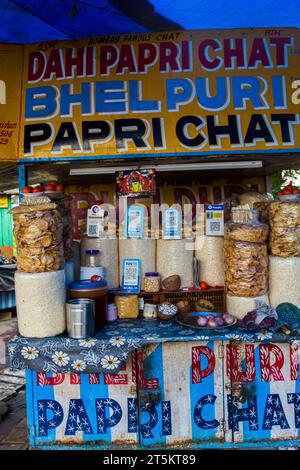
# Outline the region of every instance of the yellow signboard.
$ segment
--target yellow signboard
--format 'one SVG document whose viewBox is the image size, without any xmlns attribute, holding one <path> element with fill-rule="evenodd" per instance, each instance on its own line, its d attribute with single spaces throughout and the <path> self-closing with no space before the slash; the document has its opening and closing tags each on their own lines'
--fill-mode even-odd
<svg viewBox="0 0 300 470">
<path fill-rule="evenodd" d="M 18 150 L 18 145 L 20 124 L 21 102 L 21 91 L 23 47 L 19 46 L 4 44 L 0 44 L 0 133 L 0 161 L 11 161 L 19 159 Z"/>
<path fill-rule="evenodd" d="M 8 208 L 8 196 L 4 195 L 0 195 L 0 209 L 4 209 Z"/>
<path fill-rule="evenodd" d="M 188 31 L 126 35 L 102 36 L 74 42 L 57 42 L 26 46 L 23 83 L 24 93 L 21 145 L 23 159 L 99 158 L 133 156 L 204 155 L 252 153 L 256 151 L 287 152 L 300 150 L 300 122 L 299 118 L 300 88 L 300 44 L 299 29 L 272 29 Z"/>
</svg>

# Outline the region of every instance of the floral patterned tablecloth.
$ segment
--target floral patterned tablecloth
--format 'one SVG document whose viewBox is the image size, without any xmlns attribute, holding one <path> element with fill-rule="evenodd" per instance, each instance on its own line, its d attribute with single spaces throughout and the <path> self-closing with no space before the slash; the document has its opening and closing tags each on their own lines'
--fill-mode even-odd
<svg viewBox="0 0 300 470">
<path fill-rule="evenodd" d="M 300 334 L 296 333 L 292 336 L 286 336 L 280 333 L 268 331 L 263 333 L 259 332 L 254 333 L 234 326 L 212 330 L 202 329 L 194 329 L 181 326 L 173 320 L 167 321 L 146 321 L 142 319 L 134 320 L 119 320 L 106 326 L 93 337 L 80 340 L 68 338 L 64 335 L 40 339 L 34 339 L 18 336 L 8 342 L 8 349 L 11 368 L 16 369 L 28 368 L 33 370 L 57 373 L 96 373 L 103 372 L 118 373 L 131 351 L 152 343 L 157 343 L 181 341 L 197 341 L 234 340 L 246 342 L 259 342 L 263 341 L 282 342 L 300 340 Z"/>
</svg>

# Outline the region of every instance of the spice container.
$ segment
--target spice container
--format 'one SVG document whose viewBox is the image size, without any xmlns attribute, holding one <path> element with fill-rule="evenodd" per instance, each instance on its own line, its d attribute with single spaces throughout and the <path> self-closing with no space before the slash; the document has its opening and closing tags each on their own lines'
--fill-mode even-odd
<svg viewBox="0 0 300 470">
<path fill-rule="evenodd" d="M 156 272 L 147 272 L 145 273 L 144 282 L 144 291 L 149 292 L 159 292 L 160 290 L 160 277 L 158 273 Z"/>
<path fill-rule="evenodd" d="M 144 309 L 144 303 L 145 305 L 144 298 L 142 296 L 138 298 L 138 308 L 140 313 L 142 313 Z"/>
<path fill-rule="evenodd" d="M 76 339 L 81 339 L 88 338 L 94 336 L 95 332 L 95 301 L 91 299 L 80 298 L 71 300 L 66 304 L 67 324 L 67 331 L 68 337 Z"/>
<path fill-rule="evenodd" d="M 98 250 L 87 250 L 85 251 L 86 259 L 85 266 L 90 267 L 95 267 L 100 266 L 100 251 Z"/>
<path fill-rule="evenodd" d="M 118 317 L 117 308 L 116 304 L 115 303 L 111 303 L 107 305 L 106 317 L 106 321 L 108 322 L 112 322 L 116 321 Z"/>
<path fill-rule="evenodd" d="M 105 281 L 100 281 L 92 282 L 88 280 L 83 280 L 79 281 L 71 282 L 68 292 L 70 299 L 77 298 L 87 298 L 95 300 L 95 324 L 96 330 L 100 329 L 104 326 L 106 322 L 105 318 L 106 316 L 107 302 L 107 285 Z"/>
<path fill-rule="evenodd" d="M 156 319 L 157 317 L 157 306 L 154 304 L 149 303 L 145 303 L 143 313 L 143 317 L 145 320 L 149 320 Z"/>
</svg>

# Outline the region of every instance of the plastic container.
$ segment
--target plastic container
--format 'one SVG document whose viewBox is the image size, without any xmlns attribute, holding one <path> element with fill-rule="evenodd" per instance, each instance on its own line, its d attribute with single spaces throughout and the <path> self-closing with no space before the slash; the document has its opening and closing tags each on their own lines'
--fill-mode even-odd
<svg viewBox="0 0 300 470">
<path fill-rule="evenodd" d="M 41 273 L 26 273 L 18 271 L 15 274 L 15 287 L 18 327 L 20 335 L 31 338 L 42 338 L 59 335 L 65 331 L 66 325 L 65 304 L 66 300 L 65 277 L 64 270 Z"/>
<path fill-rule="evenodd" d="M 143 318 L 146 320 L 152 320 L 157 318 L 157 306 L 154 304 L 149 303 L 145 303 L 144 306 L 143 314 Z"/>
<path fill-rule="evenodd" d="M 142 296 L 138 298 L 138 305 L 139 313 L 141 313 L 142 315 L 144 308 L 145 302 L 143 297 Z"/>
<path fill-rule="evenodd" d="M 85 253 L 85 266 L 90 267 L 95 267 L 100 266 L 100 251 L 98 250 L 86 250 Z"/>
<path fill-rule="evenodd" d="M 158 272 L 147 272 L 145 273 L 144 282 L 144 291 L 147 292 L 159 292 L 160 290 L 161 280 Z"/>
<path fill-rule="evenodd" d="M 101 280 L 106 280 L 105 277 L 105 271 L 104 267 L 100 266 L 94 266 L 96 267 L 88 266 L 81 266 L 80 269 L 80 280 L 87 280 L 91 279 L 92 276 L 97 275 L 95 276 L 100 276 Z"/>
<path fill-rule="evenodd" d="M 115 303 L 111 303 L 107 305 L 106 317 L 106 321 L 109 322 L 113 322 L 117 320 L 118 316 L 117 307 Z"/>
<path fill-rule="evenodd" d="M 71 283 L 69 287 L 68 293 L 70 299 L 81 298 L 85 298 L 95 300 L 95 326 L 96 330 L 103 328 L 106 323 L 107 297 L 107 285 L 105 281 L 92 282 L 89 280 L 79 280 Z"/>
</svg>

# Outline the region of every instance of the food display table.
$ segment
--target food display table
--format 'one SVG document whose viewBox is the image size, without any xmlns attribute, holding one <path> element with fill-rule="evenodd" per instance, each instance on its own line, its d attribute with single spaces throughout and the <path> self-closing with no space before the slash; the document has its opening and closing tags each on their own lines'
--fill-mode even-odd
<svg viewBox="0 0 300 470">
<path fill-rule="evenodd" d="M 32 448 L 48 449 L 59 448 L 115 449 L 120 448 L 170 448 L 182 445 L 186 448 L 198 448 L 281 446 L 300 445 L 299 434 L 300 421 L 299 334 L 288 336 L 278 333 L 253 333 L 234 327 L 213 330 L 185 329 L 173 321 L 118 320 L 89 340 L 72 340 L 63 336 L 39 340 L 17 337 L 9 343 L 11 366 L 28 368 L 26 377 L 27 391 L 27 409 L 30 443 Z"/>
</svg>

